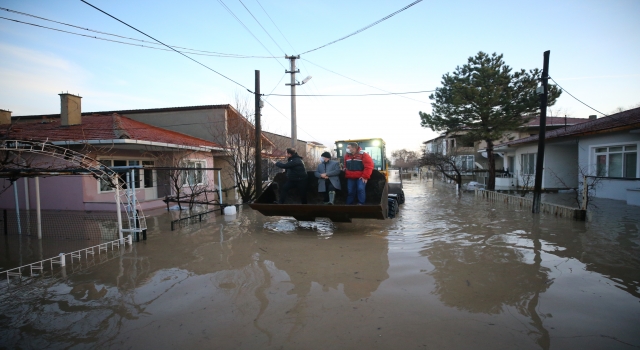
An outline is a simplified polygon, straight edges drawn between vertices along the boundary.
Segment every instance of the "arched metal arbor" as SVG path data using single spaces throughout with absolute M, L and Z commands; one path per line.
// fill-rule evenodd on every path
M 125 189 L 119 180 L 117 172 L 103 165 L 96 160 L 84 154 L 46 142 L 34 141 L 12 140 L 2 140 L 0 143 L 0 151 L 14 152 L 19 154 L 26 153 L 41 155 L 65 161 L 77 167 L 85 170 L 97 179 L 108 181 L 111 186 L 115 188 L 115 196 L 117 209 L 119 238 L 123 239 L 123 232 L 141 232 L 147 228 L 146 221 L 139 204 L 136 199 L 135 194 L 135 186 L 127 186 Z M 128 228 L 122 229 L 121 205 L 123 205 L 128 218 Z

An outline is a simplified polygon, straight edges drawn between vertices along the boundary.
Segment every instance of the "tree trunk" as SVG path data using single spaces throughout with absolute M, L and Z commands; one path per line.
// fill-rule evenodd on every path
M 494 191 L 495 189 L 495 178 L 496 174 L 495 163 L 495 156 L 493 152 L 494 146 L 492 140 L 486 140 L 487 144 L 487 148 L 486 149 L 489 166 L 489 176 L 487 184 L 487 190 Z

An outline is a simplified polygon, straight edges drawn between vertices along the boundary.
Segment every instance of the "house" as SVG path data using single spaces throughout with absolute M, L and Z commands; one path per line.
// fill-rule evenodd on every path
M 81 116 L 102 115 L 111 115 L 116 114 L 147 125 L 189 136 L 210 142 L 218 146 L 219 150 L 212 153 L 217 160 L 216 167 L 222 168 L 222 187 L 225 191 L 225 196 L 229 196 L 228 190 L 236 187 L 240 178 L 246 178 L 247 170 L 251 168 L 250 164 L 245 164 L 253 160 L 255 132 L 254 125 L 232 106 L 228 104 L 210 105 L 141 109 L 98 111 L 100 112 L 81 112 Z M 60 118 L 60 114 L 16 116 L 11 117 L 16 124 L 30 121 L 53 120 Z M 270 154 L 275 148 L 274 143 L 262 133 L 263 154 Z M 236 172 L 243 175 L 236 177 Z
M 308 159 L 317 161 L 318 163 L 321 156 L 321 154 L 326 151 L 327 151 L 327 147 L 320 143 L 321 142 L 313 141 L 308 141 L 307 144 L 306 154 Z
M 282 135 L 275 133 L 271 132 L 263 131 L 263 133 L 274 145 L 274 149 L 272 153 L 275 155 L 282 155 L 283 158 L 286 158 L 286 149 L 291 147 L 291 137 Z M 296 145 L 296 150 L 298 154 L 302 157 L 306 157 L 308 147 L 307 146 L 307 142 L 302 140 L 297 140 Z
M 218 143 L 143 123 L 118 113 L 101 113 L 93 114 L 81 113 L 81 97 L 69 94 L 61 94 L 62 114 L 42 116 L 12 117 L 9 111 L 0 112 L 0 138 L 37 141 L 44 141 L 83 153 L 107 166 L 174 166 L 193 167 L 194 171 L 187 171 L 175 181 L 181 181 L 173 187 L 167 173 L 146 169 L 135 170 L 136 195 L 143 210 L 166 206 L 161 200 L 166 196 L 175 195 L 175 186 L 179 188 L 200 185 L 215 189 L 219 186 L 212 170 L 196 170 L 215 167 L 214 154 L 226 150 Z M 41 208 L 45 210 L 114 211 L 114 190 L 105 182 L 88 175 L 64 175 L 40 178 Z M 22 160 L 24 167 L 53 170 L 74 165 L 56 163 L 51 157 L 34 155 Z M 35 196 L 34 191 L 27 191 L 34 186 L 33 179 L 21 178 L 16 183 L 22 189 L 18 192 L 20 205 L 24 210 L 26 202 L 35 203 L 34 198 L 26 198 Z M 0 194 L 0 208 L 14 208 L 14 191 L 5 191 Z M 2 183 L 0 191 L 12 185 L 8 179 L 0 179 Z
M 439 137 L 423 142 L 423 150 L 430 152 L 443 152 L 443 154 L 450 154 L 456 157 L 459 169 L 461 169 L 463 174 L 463 178 L 472 179 L 481 183 L 485 183 L 488 176 L 488 171 L 489 166 L 486 151 L 486 142 L 483 140 L 473 142 L 464 138 L 465 130 L 455 132 L 443 133 Z M 494 144 L 498 144 L 529 137 L 539 134 L 540 124 L 539 117 L 526 116 L 530 120 L 516 130 L 506 132 L 501 140 L 495 141 Z M 547 132 L 551 130 L 568 127 L 590 121 L 586 118 L 548 117 L 546 125 Z M 514 161 L 500 152 L 494 150 L 496 170 L 510 174 L 514 174 Z M 594 115 L 589 118 L 595 118 Z
M 583 175 L 601 177 L 600 182 L 596 189 L 595 197 L 622 200 L 633 202 L 633 197 L 640 194 L 636 189 L 640 189 L 640 161 L 638 150 L 640 146 L 640 108 L 635 108 L 598 119 L 591 118 L 586 122 L 570 126 L 558 128 L 546 132 L 546 143 L 542 187 L 547 190 L 556 189 L 579 188 Z M 514 162 L 514 177 L 506 187 L 511 188 L 524 188 L 535 172 L 537 153 L 538 134 L 528 137 L 506 142 L 495 147 L 495 151 L 503 154 Z

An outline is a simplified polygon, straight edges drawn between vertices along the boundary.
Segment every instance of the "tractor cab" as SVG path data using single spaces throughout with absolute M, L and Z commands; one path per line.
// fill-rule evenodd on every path
M 362 150 L 370 155 L 374 163 L 374 169 L 384 174 L 388 181 L 388 162 L 386 156 L 386 143 L 380 138 L 374 138 L 372 139 L 342 140 L 335 142 L 336 147 L 335 149 L 337 158 L 342 168 L 344 165 L 344 159 L 346 152 L 348 142 L 356 142 Z

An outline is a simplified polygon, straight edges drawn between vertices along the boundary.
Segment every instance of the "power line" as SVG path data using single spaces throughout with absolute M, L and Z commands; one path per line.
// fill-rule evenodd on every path
M 263 100 L 266 101 L 266 100 L 280 84 L 283 79 L 286 75 L 288 73 L 284 73 L 278 82 L 274 87 L 269 94 L 264 95 L 264 94 L 261 96 L 265 96 L 267 97 Z
M 330 45 L 348 38 L 366 30 L 378 24 L 415 5 L 423 0 L 417 0 L 399 10 L 384 17 L 358 30 L 352 33 L 340 38 L 318 47 L 304 52 L 300 54 L 300 55 L 312 52 L 320 49 Z
M 140 42 L 156 45 L 160 45 L 158 43 L 141 39 L 133 38 L 120 35 L 83 27 L 46 18 L 2 7 L 0 9 L 5 11 L 30 17 L 63 25 L 79 29 L 96 33 L 120 38 Z M 274 58 L 271 56 L 258 56 L 235 54 L 226 53 L 204 50 L 194 49 L 172 45 L 169 45 L 174 48 L 198 52 L 220 55 L 220 57 L 227 57 L 225 56 L 241 58 Z M 17 22 L 37 26 L 37 24 L 17 21 Z M 58 29 L 41 26 L 40 27 L 54 30 L 58 30 Z M 73 34 L 82 35 L 71 32 L 64 31 L 62 32 Z M 114 42 L 122 43 L 119 40 Z M 91 36 L 87 36 L 91 38 L 96 38 Z M 107 38 L 102 40 L 108 40 Z
M 172 52 L 173 50 L 162 48 L 156 47 L 152 47 L 140 44 L 132 43 L 95 36 L 72 32 L 60 29 L 49 27 L 28 22 L 21 21 L 0 16 L 0 19 L 11 21 L 22 24 L 38 27 L 44 29 L 50 30 L 83 37 L 126 45 L 139 47 L 149 49 Z M 184 51 L 180 51 L 180 52 L 193 55 L 206 56 L 210 57 L 231 58 L 273 58 L 269 56 L 229 56 L 225 54 L 212 54 L 193 52 Z M 177 46 L 173 46 L 174 48 L 178 48 Z M 145 41 L 143 41 L 149 43 L 151 42 Z
M 284 66 L 271 52 L 252 32 L 233 12 L 224 2 L 223 0 L 218 0 L 218 1 L 228 13 L 238 21 L 249 33 L 260 44 L 270 55 L 274 57 L 279 64 L 284 68 L 286 69 Z M 85 0 L 80 0 L 83 1 Z
M 286 115 L 279 110 L 272 104 L 269 102 L 265 100 L 263 101 L 266 102 L 268 104 L 287 120 L 289 119 Z M 321 141 L 316 138 L 306 130 L 299 126 L 296 126 L 303 131 L 312 138 L 316 141 L 321 143 Z
M 384 96 L 395 95 L 416 94 L 427 93 L 431 92 L 435 92 L 437 90 L 423 90 L 419 91 L 399 92 L 380 93 L 364 94 L 303 94 L 296 94 L 296 97 L 300 96 L 315 97 L 351 97 L 374 96 Z M 265 95 L 263 96 L 285 96 L 290 97 L 290 94 L 271 94 Z
M 283 54 L 287 54 L 285 52 L 280 46 L 268 32 L 257 19 L 242 1 L 243 0 L 238 0 L 251 16 L 258 24 L 263 30 L 282 52 Z
M 256 1 L 263 11 L 267 16 L 271 22 L 276 28 L 280 33 L 285 40 L 294 51 L 296 51 L 283 33 L 270 16 L 258 0 L 256 0 Z
M 357 83 L 377 90 L 382 91 L 388 94 L 392 94 L 392 92 L 385 90 L 369 84 L 359 81 L 329 69 L 312 62 L 307 59 L 301 59 L 308 62 L 322 69 L 342 77 Z M 417 102 L 424 103 L 429 103 L 427 102 L 411 98 L 407 96 L 399 95 L 398 96 L 400 97 L 412 100 Z
M 79 0 L 82 2 L 90 6 L 108 16 L 127 26 L 161 44 L 169 48 L 179 54 L 200 65 L 209 70 L 234 83 L 242 87 L 251 93 L 254 93 L 246 87 L 240 83 L 230 78 L 215 70 L 187 55 L 171 47 L 143 32 L 121 20 L 117 18 L 98 8 L 84 0 Z
M 279 27 L 271 17 L 266 10 L 261 4 L 259 0 L 256 0 L 256 1 L 262 10 L 268 18 L 284 39 L 289 45 L 294 52 L 297 51 L 293 46 L 291 43 L 280 29 Z M 305 70 L 309 72 L 310 75 L 312 75 L 310 71 L 305 64 L 301 61 L 302 64 Z M 315 89 L 319 92 L 319 90 L 313 79 L 311 82 Z M 310 90 L 314 90 L 312 89 L 309 87 Z
M 603 113 L 588 105 L 584 102 L 579 99 L 573 95 L 565 89 L 560 86 L 553 78 L 549 77 L 560 89 L 568 94 L 576 100 L 589 108 L 605 116 L 609 116 L 607 114 Z

